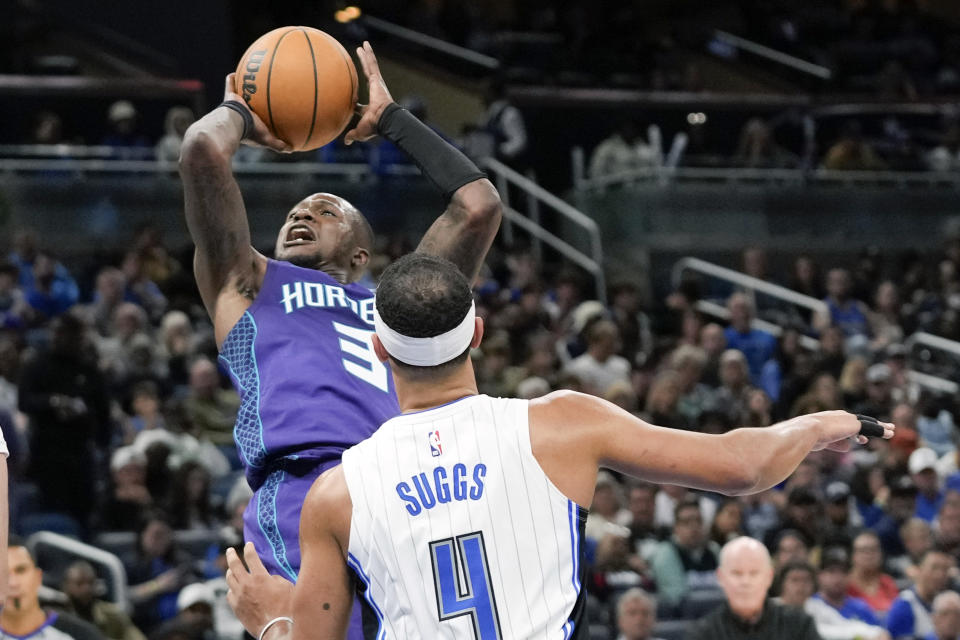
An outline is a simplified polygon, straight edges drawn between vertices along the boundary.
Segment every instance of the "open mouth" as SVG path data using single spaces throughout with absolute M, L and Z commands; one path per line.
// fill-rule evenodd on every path
M 302 224 L 298 224 L 290 227 L 284 242 L 284 247 L 296 246 L 316 241 L 315 232 L 307 226 Z

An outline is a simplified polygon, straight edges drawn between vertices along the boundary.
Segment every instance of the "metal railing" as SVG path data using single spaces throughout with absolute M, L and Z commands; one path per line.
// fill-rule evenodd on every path
M 66 536 L 46 531 L 42 531 L 30 535 L 25 543 L 35 557 L 42 546 L 48 546 L 71 555 L 105 567 L 109 575 L 112 587 L 113 602 L 128 612 L 130 605 L 126 572 L 122 563 L 116 555 Z
M 366 15 L 360 20 L 366 27 L 394 37 L 400 38 L 416 45 L 425 47 L 444 54 L 485 68 L 492 71 L 499 69 L 500 64 L 497 59 L 461 46 L 422 33 L 373 16 Z
M 528 233 L 534 238 L 534 252 L 540 254 L 540 243 L 547 244 L 572 262 L 580 266 L 594 277 L 597 299 L 606 303 L 606 284 L 603 266 L 603 253 L 599 227 L 594 220 L 565 201 L 545 189 L 532 180 L 493 158 L 488 158 L 482 164 L 489 171 L 501 198 L 504 218 L 503 233 L 509 243 L 512 239 L 514 224 Z M 543 227 L 540 221 L 540 205 L 547 207 L 586 232 L 590 246 L 589 252 L 582 251 Z M 526 216 L 511 205 L 510 192 L 511 185 L 525 194 Z
M 744 38 L 721 30 L 716 30 L 713 35 L 716 40 L 728 46 L 747 52 L 783 66 L 823 80 L 830 80 L 833 74 L 831 70 L 827 68 Z
M 672 271 L 673 286 L 679 285 L 684 271 L 689 270 L 728 282 L 752 292 L 758 292 L 810 310 L 815 313 L 828 313 L 828 307 L 824 302 L 789 289 L 697 258 L 687 257 L 677 262 Z M 909 350 L 921 346 L 947 352 L 960 358 L 960 343 L 927 333 L 919 332 L 908 337 L 903 343 Z M 908 370 L 907 378 L 915 384 L 939 392 L 953 394 L 960 392 L 960 384 L 951 380 L 916 370 Z M 723 305 L 707 300 L 700 300 L 695 305 L 696 310 L 707 315 L 729 321 L 730 313 Z M 755 317 L 751 323 L 752 328 L 765 331 L 778 338 L 784 333 L 782 327 Z M 807 350 L 815 351 L 819 349 L 820 341 L 810 336 L 801 335 L 799 339 L 800 345 Z
M 939 187 L 960 188 L 960 175 L 955 172 L 920 171 L 845 171 L 822 169 L 813 170 L 774 168 L 731 168 L 654 167 L 595 177 L 584 177 L 584 153 L 574 151 L 571 155 L 576 190 L 600 190 L 617 185 L 644 183 L 658 184 L 687 182 L 745 184 L 812 184 L 854 186 L 885 185 L 919 188 Z

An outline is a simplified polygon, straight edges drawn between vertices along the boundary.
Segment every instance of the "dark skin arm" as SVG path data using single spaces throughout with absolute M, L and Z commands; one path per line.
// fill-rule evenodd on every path
M 231 161 L 241 142 L 243 119 L 237 112 L 218 107 L 193 124 L 186 132 L 182 146 L 179 167 L 184 189 L 184 201 L 187 226 L 195 245 L 194 272 L 202 300 L 214 324 L 217 343 L 221 344 L 227 333 L 249 306 L 261 286 L 266 266 L 266 259 L 252 248 L 245 207 L 239 187 L 232 173 Z M 254 127 L 246 142 L 280 151 L 288 150 L 287 145 L 269 133 L 264 123 L 252 112 Z M 226 77 L 224 100 L 243 100 L 234 92 L 233 74 Z
M 484 178 L 468 183 L 457 190 L 443 213 L 431 226 L 417 247 L 417 251 L 445 258 L 456 264 L 472 283 L 476 278 L 485 257 L 499 228 L 502 215 L 500 197 L 490 181 Z M 377 125 L 384 110 L 393 100 L 381 74 L 375 55 L 369 43 L 365 41 L 363 46 L 357 49 L 357 55 L 369 85 L 369 104 L 360 108 L 361 118 L 356 127 L 345 135 L 345 144 L 372 139 L 377 133 Z

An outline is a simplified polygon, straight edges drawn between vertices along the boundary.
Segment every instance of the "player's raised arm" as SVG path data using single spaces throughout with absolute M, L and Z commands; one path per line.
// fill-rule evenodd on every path
M 601 465 L 633 476 L 659 483 L 673 484 L 734 495 L 754 493 L 770 488 L 788 477 L 809 452 L 826 448 L 839 451 L 848 450 L 851 436 L 865 442 L 864 436 L 858 436 L 862 425 L 857 416 L 843 411 L 830 411 L 798 417 L 769 427 L 737 429 L 722 435 L 711 435 L 650 425 L 611 403 L 596 397 L 572 392 L 560 392 L 530 402 L 531 438 L 538 459 L 552 461 L 559 471 L 566 463 L 568 476 L 580 475 L 580 483 L 573 477 L 567 495 L 588 505 L 592 494 L 592 482 L 583 481 Z M 893 437 L 893 425 L 881 424 L 884 438 Z M 579 488 L 588 487 L 591 495 L 570 495 Z
M 231 167 L 232 158 L 242 141 L 282 151 L 287 149 L 287 145 L 273 136 L 233 90 L 233 73 L 227 76 L 223 103 L 193 124 L 186 132 L 181 150 L 179 167 L 184 189 L 185 213 L 188 228 L 196 247 L 194 265 L 195 275 L 203 302 L 214 323 L 219 344 L 248 305 L 241 302 L 254 296 L 262 277 L 262 270 L 257 270 L 257 260 L 264 260 L 252 248 L 245 207 Z
M 371 46 L 366 42 L 356 51 L 369 86 L 369 104 L 361 108 L 361 118 L 356 127 L 345 135 L 346 144 L 369 139 L 378 133 L 399 147 L 418 165 L 422 172 L 443 194 L 448 203 L 446 211 L 432 224 L 416 250 L 451 260 L 473 283 L 499 227 L 501 218 L 501 203 L 495 188 L 473 162 L 407 111 L 394 102 L 384 82 Z

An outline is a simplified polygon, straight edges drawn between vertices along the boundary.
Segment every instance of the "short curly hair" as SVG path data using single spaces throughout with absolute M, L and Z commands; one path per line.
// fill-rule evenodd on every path
M 385 269 L 376 292 L 376 308 L 382 319 L 391 329 L 407 337 L 416 338 L 434 337 L 451 330 L 462 322 L 472 303 L 473 297 L 468 280 L 453 263 L 442 258 L 420 253 L 412 253 L 400 258 Z M 463 353 L 445 363 L 432 367 L 418 367 L 404 363 L 391 356 L 397 367 L 410 375 L 417 369 L 421 375 L 439 375 L 462 363 L 469 353 L 469 346 Z

